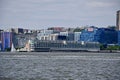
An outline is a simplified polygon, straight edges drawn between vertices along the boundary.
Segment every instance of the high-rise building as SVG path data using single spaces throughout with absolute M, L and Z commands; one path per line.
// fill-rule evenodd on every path
M 118 12 L 117 10 L 116 22 L 117 30 L 120 30 L 120 9 Z

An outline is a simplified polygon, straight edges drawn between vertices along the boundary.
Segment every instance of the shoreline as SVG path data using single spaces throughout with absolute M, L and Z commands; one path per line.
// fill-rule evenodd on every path
M 48 53 L 46 52 L 50 53 L 54 52 L 53 53 L 55 52 L 58 53 L 61 52 L 59 53 L 64 52 L 78 53 L 82 53 L 80 52 L 85 53 L 120 53 L 120 51 L 118 50 L 102 50 L 98 51 L 34 51 L 30 52 L 26 51 L 16 51 L 10 52 L 12 51 L 6 51 L 2 52 L 2 50 L 0 53 Z
M 74 55 L 72 56 L 76 55 L 80 56 L 78 55 L 87 55 L 85 56 L 89 55 L 87 56 L 91 55 L 93 56 L 96 55 L 96 56 L 103 55 L 103 56 L 106 55 L 110 56 L 113 55 L 113 56 L 116 55 L 120 56 L 120 53 L 118 52 L 109 52 L 111 53 L 107 52 L 0 52 L 0 56 L 3 55 L 46 55 L 44 56 L 48 55 L 52 55 L 50 56 L 55 55 Z

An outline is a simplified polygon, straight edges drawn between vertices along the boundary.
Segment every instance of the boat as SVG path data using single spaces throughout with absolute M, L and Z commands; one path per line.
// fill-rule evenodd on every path
M 16 50 L 12 42 L 11 52 L 16 52 Z

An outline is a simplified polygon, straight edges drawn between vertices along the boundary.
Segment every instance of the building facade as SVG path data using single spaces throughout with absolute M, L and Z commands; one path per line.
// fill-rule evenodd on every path
M 100 49 L 99 43 L 97 42 L 85 42 L 83 45 L 81 42 L 69 41 L 61 41 L 63 40 L 59 41 L 54 41 L 40 40 L 34 40 L 34 42 L 33 40 L 31 44 L 30 42 L 30 49 L 28 50 L 33 51 L 37 51 L 44 52 L 48 51 L 46 52 L 53 51 L 99 51 Z
M 14 47 L 17 48 L 21 48 L 25 47 L 25 46 L 28 41 L 28 40 L 32 40 L 36 38 L 37 34 L 35 33 L 29 33 L 25 34 L 13 34 L 13 39 Z
M 62 35 L 65 40 L 64 36 L 65 37 L 66 36 L 66 40 L 69 41 L 74 41 L 74 34 L 75 33 L 71 32 L 65 31 L 67 32 L 60 32 L 60 34 L 59 34 L 61 37 L 62 39 Z
M 81 32 L 74 32 L 74 41 L 80 41 L 80 38 Z
M 88 28 L 84 30 L 83 30 L 80 37 L 80 41 L 89 42 L 98 42 L 102 44 L 117 44 L 117 38 L 118 40 L 117 31 L 116 30 L 105 28 Z
M 1 49 L 2 51 L 6 51 L 10 50 L 12 43 L 12 33 L 10 32 L 1 32 L 1 44 L 2 42 Z
M 50 35 L 53 34 L 53 30 L 41 30 L 41 32 L 37 34 L 37 39 L 42 40 L 49 40 Z
M 120 9 L 118 12 L 117 10 L 116 22 L 117 30 L 120 30 Z

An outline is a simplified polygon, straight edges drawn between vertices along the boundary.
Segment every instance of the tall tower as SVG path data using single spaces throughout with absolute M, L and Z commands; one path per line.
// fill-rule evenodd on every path
M 117 30 L 119 30 L 120 32 L 120 9 L 118 12 L 117 10 L 116 22 Z

